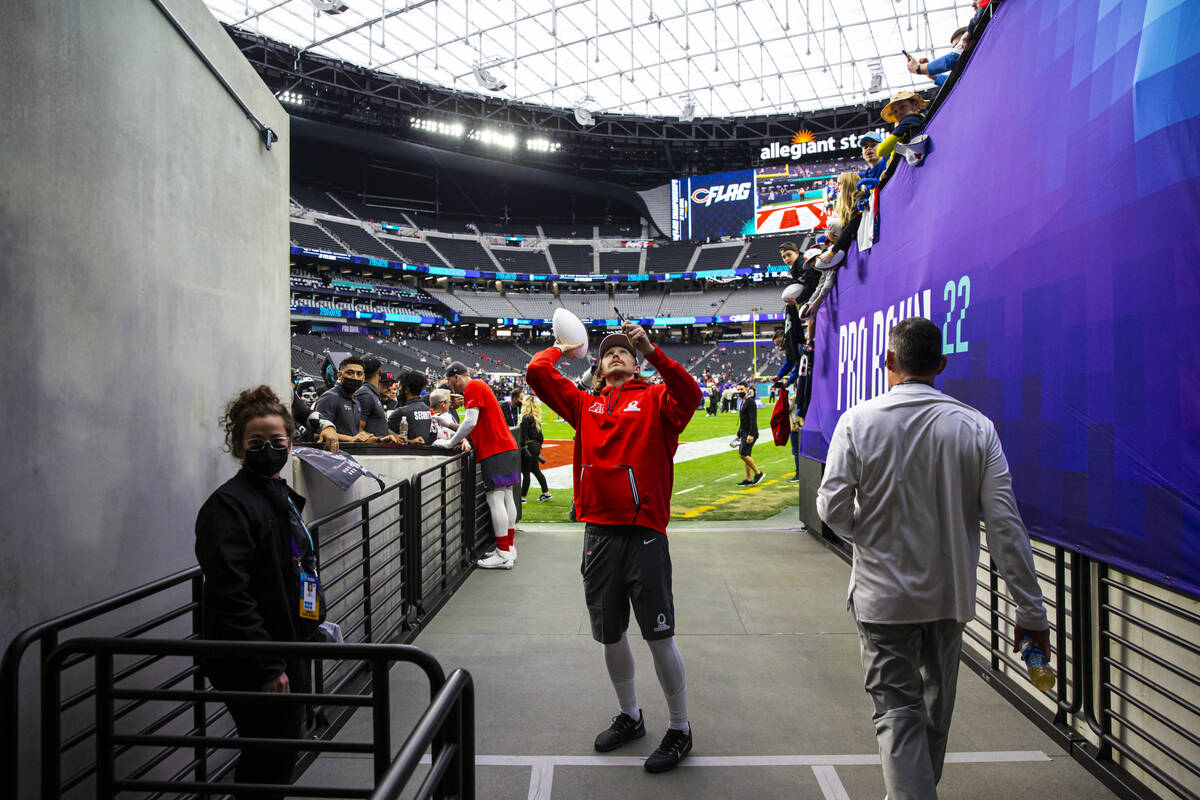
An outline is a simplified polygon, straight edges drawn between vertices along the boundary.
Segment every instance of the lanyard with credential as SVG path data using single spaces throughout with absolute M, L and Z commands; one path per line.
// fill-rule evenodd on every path
M 314 541 L 309 530 L 298 509 L 289 496 L 288 503 L 291 509 L 295 514 L 307 538 L 312 556 L 315 566 L 317 555 L 315 549 Z M 288 535 L 292 548 L 294 557 L 300 560 L 300 555 L 293 536 Z

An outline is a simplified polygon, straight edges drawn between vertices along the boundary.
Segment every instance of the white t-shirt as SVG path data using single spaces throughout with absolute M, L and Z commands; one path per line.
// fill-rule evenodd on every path
M 435 440 L 449 440 L 455 435 L 454 422 L 453 416 L 449 412 L 445 412 L 441 414 L 432 415 L 435 431 Z

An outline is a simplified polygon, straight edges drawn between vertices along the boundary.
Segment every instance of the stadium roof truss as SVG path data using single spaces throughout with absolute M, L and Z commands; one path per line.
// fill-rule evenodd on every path
M 297 67 L 309 57 L 359 66 L 371 73 L 490 99 L 495 115 L 506 105 L 587 111 L 599 121 L 608 115 L 628 120 L 634 117 L 723 119 L 797 115 L 806 112 L 874 103 L 901 89 L 923 90 L 932 86 L 926 78 L 909 74 L 901 50 L 930 59 L 948 50 L 950 33 L 970 19 L 971 5 L 961 0 L 507 0 L 205 0 L 218 19 L 229 27 L 295 47 Z M 439 96 L 452 105 L 450 92 Z

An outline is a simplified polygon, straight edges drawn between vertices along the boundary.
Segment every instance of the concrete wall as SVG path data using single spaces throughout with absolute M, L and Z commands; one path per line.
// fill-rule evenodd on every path
M 0 249 L 0 340 L 5 344 L 10 401 L 3 423 L 6 454 L 0 472 L 0 647 L 25 626 L 194 564 L 192 529 L 199 504 L 237 467 L 221 450 L 218 416 L 237 389 L 266 381 L 282 393 L 288 386 L 288 117 L 200 0 L 170 0 L 167 4 L 249 106 L 283 138 L 268 152 L 244 114 L 149 0 L 60 0 L 47 3 L 9 3 L 0 32 Z

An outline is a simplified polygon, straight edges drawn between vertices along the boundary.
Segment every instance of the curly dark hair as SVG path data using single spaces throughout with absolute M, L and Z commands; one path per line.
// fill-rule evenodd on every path
M 273 390 L 266 384 L 240 392 L 227 406 L 219 422 L 225 433 L 225 448 L 236 458 L 244 458 L 243 437 L 247 422 L 257 418 L 277 415 L 283 419 L 289 438 L 295 433 L 295 423 L 289 409 L 280 400 Z

